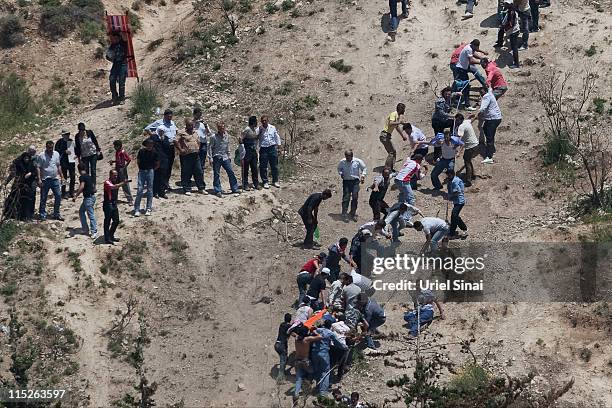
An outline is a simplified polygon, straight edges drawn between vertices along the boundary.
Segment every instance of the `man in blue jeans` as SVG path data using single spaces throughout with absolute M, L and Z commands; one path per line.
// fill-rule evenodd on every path
M 493 157 L 496 151 L 495 144 L 495 139 L 496 131 L 502 120 L 502 112 L 494 95 L 492 89 L 481 88 L 480 90 L 481 100 L 480 109 L 478 113 L 478 118 L 482 125 L 483 132 L 486 140 L 486 158 L 480 162 L 484 164 L 493 164 L 494 162 Z M 475 118 L 472 115 L 470 119 Z
M 60 214 L 61 196 L 61 186 L 64 181 L 62 175 L 60 161 L 60 156 L 58 152 L 54 150 L 54 141 L 46 141 L 45 150 L 36 158 L 38 185 L 41 190 L 41 197 L 39 209 L 40 220 L 43 221 L 47 220 L 46 206 L 49 190 L 53 191 L 54 199 L 54 208 L 53 217 L 55 220 L 64 221 Z
M 160 159 L 158 154 L 154 148 L 154 144 L 153 139 L 149 138 L 142 142 L 144 147 L 140 149 L 137 155 L 137 164 L 139 169 L 138 176 L 136 197 L 134 201 L 134 217 L 140 217 L 140 205 L 145 187 L 147 190 L 147 202 L 145 215 L 150 216 L 152 211 L 153 195 L 154 174 L 155 170 L 159 168 L 160 164 Z
M 402 13 L 401 18 L 404 19 L 408 17 L 407 0 L 394 0 L 389 0 L 389 4 L 391 21 L 391 32 L 396 32 L 399 24 L 399 21 L 397 13 L 397 2 L 401 1 L 402 5 Z
M 401 169 L 397 173 L 394 180 L 395 185 L 398 187 L 399 193 L 398 202 L 406 202 L 411 205 L 415 203 L 415 198 L 412 190 L 411 183 L 412 178 L 416 176 L 419 180 L 421 177 L 421 163 L 423 159 L 423 156 L 419 154 L 415 154 L 411 157 L 408 157 L 403 164 Z
M 275 126 L 269 124 L 268 116 L 265 115 L 260 118 L 261 125 L 258 130 L 259 144 L 259 168 L 261 180 L 265 190 L 270 188 L 268 177 L 268 165 L 270 166 L 272 175 L 272 185 L 277 188 L 280 188 L 279 180 L 278 159 L 278 149 L 281 145 L 281 138 Z
M 232 193 L 236 196 L 239 196 L 238 182 L 233 171 L 230 156 L 229 141 L 230 137 L 225 130 L 225 125 L 222 121 L 217 124 L 217 131 L 209 140 L 208 154 L 210 163 L 213 167 L 213 184 L 215 195 L 220 198 L 222 197 L 222 188 L 220 178 L 220 169 L 223 168 L 226 172 L 228 176 Z
M 451 221 L 449 237 L 457 237 L 457 227 L 458 227 L 467 234 L 467 227 L 466 225 L 460 216 L 460 213 L 465 204 L 464 189 L 464 182 L 458 177 L 456 175 L 454 170 L 450 169 L 446 171 L 446 180 L 448 191 L 447 199 L 453 202 L 453 208 L 451 214 Z
M 440 191 L 443 187 L 439 179 L 439 175 L 447 169 L 454 169 L 456 154 L 464 146 L 464 142 L 460 139 L 456 137 L 451 137 L 449 130 L 445 130 L 444 139 L 441 143 L 441 156 L 431 173 L 431 177 L 433 188 Z
M 424 217 L 422 220 L 413 222 L 414 230 L 421 231 L 425 234 L 426 240 L 425 245 L 430 247 L 428 253 L 437 252 L 441 240 L 443 243 L 446 241 L 450 231 L 449 225 L 442 219 L 435 217 Z
M 329 387 L 331 371 L 330 350 L 332 346 L 344 351 L 348 351 L 348 348 L 331 329 L 332 324 L 331 320 L 325 320 L 324 327 L 318 328 L 315 332 L 321 336 L 321 340 L 312 344 L 311 349 L 311 358 L 315 376 L 318 386 L 318 395 L 326 395 L 329 391 Z
M 79 216 L 83 233 L 90 236 L 94 241 L 97 239 L 97 223 L 95 215 L 94 208 L 96 201 L 95 193 L 96 189 L 93 177 L 87 174 L 87 166 L 83 163 L 78 164 L 78 170 L 80 175 L 79 180 L 79 186 L 78 190 L 74 196 L 73 203 L 82 192 L 83 196 L 83 200 L 79 210 Z M 90 223 L 90 227 L 88 227 L 87 220 L 88 216 Z
M 367 333 L 365 337 L 367 347 L 371 349 L 377 349 L 371 336 L 374 334 L 378 334 L 377 328 L 383 325 L 386 321 L 386 316 L 383 308 L 373 299 L 369 298 L 366 294 L 362 292 L 357 296 L 357 303 L 368 325 Z
M 342 180 L 343 193 L 342 198 L 342 216 L 344 221 L 348 222 L 350 217 L 353 221 L 357 221 L 356 213 L 358 205 L 358 196 L 360 188 L 360 184 L 364 183 L 367 172 L 367 167 L 361 159 L 355 158 L 352 150 L 345 150 L 345 158 L 337 165 L 337 170 Z M 350 213 L 348 212 L 349 207 L 350 202 Z

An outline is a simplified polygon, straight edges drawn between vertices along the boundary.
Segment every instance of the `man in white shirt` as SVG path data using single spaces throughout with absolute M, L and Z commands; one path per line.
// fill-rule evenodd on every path
M 485 88 L 480 89 L 481 100 L 480 109 L 478 113 L 478 118 L 482 125 L 483 132 L 486 140 L 486 158 L 481 162 L 485 164 L 494 164 L 493 156 L 495 153 L 495 140 L 496 130 L 501 123 L 502 119 L 502 114 L 496 99 L 491 89 Z
M 199 159 L 203 174 L 204 176 L 204 171 L 207 159 L 208 138 L 213 135 L 207 123 L 202 122 L 202 118 L 203 112 L 201 108 L 197 107 L 193 111 L 193 119 L 194 129 L 198 135 L 199 140 L 200 144 L 199 151 Z
M 390 236 L 391 234 L 392 242 L 400 242 L 398 237 L 404 235 L 399 231 L 404 228 L 413 226 L 412 219 L 417 214 L 424 216 L 422 212 L 416 207 L 407 203 L 398 203 L 391 207 L 385 221 L 385 233 Z
M 356 222 L 357 220 L 356 212 L 358 205 L 358 196 L 360 188 L 360 184 L 364 183 L 367 172 L 367 168 L 364 162 L 358 158 L 354 158 L 353 150 L 345 150 L 345 159 L 341 160 L 337 167 L 338 173 L 342 180 L 343 193 L 342 200 L 342 216 L 345 222 L 348 222 L 349 218 Z M 351 208 L 348 214 L 349 201 Z
M 428 151 L 428 146 L 427 139 L 424 133 L 418 128 L 409 123 L 403 124 L 404 133 L 407 135 L 412 149 L 412 155 L 419 154 L 426 158 Z
M 278 149 L 281 145 L 281 139 L 276 128 L 272 125 L 269 122 L 268 116 L 265 115 L 260 118 L 261 125 L 258 130 L 259 140 L 259 168 L 261 180 L 265 189 L 269 189 L 268 169 L 268 165 L 270 166 L 272 175 L 272 185 L 280 189 L 278 165 Z
M 463 48 L 459 56 L 459 59 L 456 65 L 456 70 L 457 76 L 456 80 L 461 81 L 467 81 L 464 87 L 462 84 L 462 101 L 464 102 L 466 110 L 475 110 L 470 103 L 470 86 L 468 73 L 472 73 L 476 77 L 483 87 L 486 87 L 486 82 L 484 78 L 479 72 L 477 67 L 480 63 L 480 57 L 487 54 L 487 53 L 479 49 L 480 43 L 479 39 L 475 39 Z
M 47 141 L 45 145 L 45 150 L 37 156 L 36 160 L 38 185 L 41 190 L 41 196 L 39 208 L 40 221 L 44 221 L 47 219 L 46 206 L 49 190 L 53 191 L 54 199 L 54 210 L 53 217 L 55 220 L 64 221 L 60 214 L 61 196 L 61 185 L 64 181 L 61 170 L 60 159 L 60 154 L 54 150 L 54 141 Z
M 173 116 L 172 110 L 168 109 L 164 111 L 163 119 L 159 119 L 145 127 L 145 131 L 151 136 L 155 134 L 160 136 L 165 135 L 168 139 L 169 143 L 166 154 L 168 158 L 168 170 L 165 179 L 169 181 L 171 176 L 173 165 L 175 158 L 175 151 L 174 142 L 175 142 L 178 130 L 174 121 L 172 120 Z M 167 182 L 166 189 L 170 190 L 170 187 Z
M 455 116 L 455 122 L 457 126 L 456 134 L 464 143 L 464 148 L 463 159 L 466 172 L 465 183 L 465 187 L 469 187 L 472 185 L 472 181 L 476 178 L 472 161 L 479 153 L 479 140 L 472 125 L 471 119 L 465 119 L 461 113 L 457 113 Z
M 413 227 L 418 231 L 423 231 L 426 237 L 426 245 L 430 247 L 430 252 L 435 252 L 438 248 L 440 240 L 441 241 L 445 242 L 450 232 L 450 227 L 444 220 L 434 217 L 425 217 L 420 221 L 414 221 Z

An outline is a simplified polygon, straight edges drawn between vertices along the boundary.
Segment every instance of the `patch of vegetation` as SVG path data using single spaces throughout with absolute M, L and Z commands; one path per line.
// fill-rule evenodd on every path
M 37 113 L 38 107 L 33 97 L 30 92 L 27 82 L 13 73 L 4 73 L 0 72 L 0 123 L 2 123 L 2 133 L 10 136 L 14 133 L 19 132 L 30 127 L 39 120 L 35 115 Z
M 596 47 L 593 43 L 585 52 L 585 55 L 589 57 L 596 55 L 597 51 Z
M 134 34 L 142 29 L 142 23 L 140 17 L 135 13 L 130 10 L 127 10 L 128 17 L 131 29 Z
M 4 252 L 7 251 L 9 245 L 19 232 L 19 227 L 15 223 L 8 221 L 10 222 L 3 222 L 0 226 L 0 252 Z
M 187 34 L 182 34 L 177 37 L 176 44 L 177 53 L 176 56 L 177 62 L 183 62 L 199 55 L 210 55 L 210 59 L 216 56 L 219 46 L 226 45 L 232 45 L 236 43 L 237 38 L 232 38 L 236 36 L 226 34 L 226 28 L 220 23 L 209 25 L 204 29 L 199 31 L 194 31 Z
M 281 8 L 283 11 L 287 11 L 294 8 L 295 6 L 295 2 L 294 4 L 293 0 L 284 0 L 281 4 Z
M 238 10 L 242 13 L 247 13 L 251 11 L 252 11 L 252 5 L 251 0 L 239 0 L 238 5 Z
M 73 270 L 76 274 L 83 272 L 82 264 L 80 259 L 80 255 L 79 253 L 74 251 L 68 250 L 67 255 L 69 262 L 70 265 Z
M 543 154 L 544 164 L 549 165 L 558 163 L 575 154 L 575 149 L 569 138 L 562 134 L 555 134 L 547 133 L 545 136 L 545 142 Z
M 279 9 L 273 2 L 268 2 L 270 3 L 266 3 L 265 8 L 266 12 L 270 14 L 273 14 L 280 10 Z
M 0 48 L 11 48 L 22 44 L 26 41 L 23 32 L 24 30 L 19 17 L 13 14 L 0 17 Z
M 163 37 L 153 41 L 147 45 L 147 50 L 148 52 L 152 52 L 159 48 L 164 41 Z
M 347 65 L 345 64 L 343 59 L 338 59 L 340 60 L 336 60 L 329 63 L 329 66 L 335 69 L 339 72 L 343 73 L 347 73 L 351 71 L 352 70 L 352 66 L 351 65 Z
M 133 92 L 130 99 L 131 103 L 130 112 L 131 117 L 143 116 L 147 118 L 147 120 L 151 117 L 155 109 L 159 104 L 160 93 L 157 87 L 151 83 L 142 81 L 138 83 L 137 87 Z
M 83 22 L 80 27 L 80 39 L 84 44 L 88 44 L 94 41 L 102 42 L 104 38 L 104 33 L 102 29 L 100 24 L 96 22 L 88 20 Z
M 604 114 L 605 110 L 605 106 L 606 100 L 602 98 L 598 97 L 595 97 L 593 101 L 594 106 L 594 110 L 597 114 L 602 115 Z
M 286 96 L 293 92 L 295 85 L 292 81 L 288 80 L 282 82 L 281 86 L 275 91 L 275 94 L 278 95 Z
M 319 101 L 318 97 L 313 95 L 308 94 L 294 102 L 294 110 L 298 111 L 307 110 L 311 110 L 315 108 L 315 107 L 319 105 Z
M 90 25 L 86 30 L 89 39 L 89 37 L 96 27 L 98 31 L 103 33 L 104 28 L 102 22 L 105 7 L 100 0 L 70 0 L 64 4 L 51 3 L 43 5 L 39 26 L 40 31 L 49 38 L 53 40 L 57 40 L 67 36 L 77 28 L 86 24 Z

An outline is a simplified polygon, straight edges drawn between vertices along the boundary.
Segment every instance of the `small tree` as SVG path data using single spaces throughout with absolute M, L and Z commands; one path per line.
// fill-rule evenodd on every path
M 581 183 L 580 187 L 589 197 L 591 205 L 597 208 L 612 205 L 610 194 L 606 194 L 607 183 L 612 173 L 612 162 L 611 143 L 609 135 L 610 127 L 610 118 L 603 115 L 593 115 L 587 112 L 597 86 L 597 76 L 592 72 L 588 71 L 582 75 L 580 88 L 576 95 L 569 94 L 570 84 L 575 75 L 572 71 L 561 74 L 551 69 L 544 73 L 538 81 L 536 88 L 537 96 L 545 111 L 547 121 L 548 141 L 546 163 L 550 164 L 556 160 L 566 160 L 569 155 L 577 158 L 580 167 L 586 175 L 586 187 Z
M 218 6 L 221 10 L 223 14 L 223 16 L 227 23 L 231 31 L 233 37 L 236 37 L 236 32 L 238 27 L 238 23 L 237 18 L 232 12 L 235 7 L 235 2 L 232 0 L 217 0 Z

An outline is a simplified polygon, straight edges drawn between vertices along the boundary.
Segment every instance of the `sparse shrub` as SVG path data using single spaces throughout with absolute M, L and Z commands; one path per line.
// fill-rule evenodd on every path
M 144 82 L 139 82 L 130 99 L 133 106 L 130 109 L 131 116 L 142 115 L 149 117 L 152 113 L 155 107 L 159 106 L 159 92 L 157 88 L 150 83 Z
M 27 82 L 19 77 L 14 73 L 4 74 L 0 72 L 0 121 L 3 125 L 3 130 L 7 131 L 12 128 L 22 124 L 27 121 L 32 120 L 36 108 L 34 100 L 30 93 Z
M 102 22 L 104 11 L 104 6 L 100 0 L 71 0 L 65 4 L 47 4 L 43 6 L 39 27 L 40 31 L 48 37 L 54 40 L 67 36 L 78 27 L 82 27 L 85 23 L 89 22 L 98 25 L 102 31 Z M 94 26 L 91 24 L 89 30 Z
M 285 0 L 281 3 L 281 7 L 283 11 L 287 11 L 295 7 L 295 2 L 294 4 L 293 0 Z
M 142 29 L 142 23 L 139 16 L 135 13 L 129 10 L 127 10 L 128 16 L 129 21 L 132 32 L 136 33 Z
M 158 48 L 164 41 L 163 37 L 153 41 L 147 45 L 147 50 L 148 52 L 152 52 Z
M 265 5 L 265 9 L 267 13 L 272 14 L 273 14 L 280 10 L 279 9 L 274 3 L 270 2 Z
M 141 4 L 139 0 L 137 0 L 132 3 L 131 9 L 135 11 L 139 11 L 141 8 Z
M 283 81 L 281 85 L 275 92 L 276 95 L 281 95 L 285 96 L 290 94 L 293 90 L 294 88 L 294 84 L 292 81 L 286 80 L 288 81 Z
M 595 97 L 593 101 L 594 106 L 594 110 L 597 114 L 602 115 L 604 114 L 605 110 L 605 104 L 606 100 L 602 98 L 598 97 Z
M 100 40 L 103 38 L 104 32 L 103 26 L 99 23 L 91 20 L 87 20 L 81 24 L 80 29 L 80 37 L 81 41 L 85 44 L 89 44 L 91 42 L 95 40 Z
M 13 14 L 8 15 L 0 18 L 0 48 L 11 48 L 22 44 L 25 42 L 25 38 L 23 34 L 23 27 L 20 20 L 17 16 Z
M 251 0 L 239 0 L 239 5 L 238 10 L 243 13 L 247 13 L 251 11 L 252 9 L 252 7 Z
M 219 71 L 221 68 L 221 64 L 219 63 L 214 63 L 212 67 L 213 70 L 215 71 Z
M 594 56 L 597 52 L 596 46 L 593 44 L 585 51 L 585 55 L 589 57 L 590 57 Z
M 329 66 L 335 69 L 339 72 L 346 73 L 350 72 L 352 70 L 352 66 L 344 64 L 344 59 L 341 59 L 330 62 Z
M 575 149 L 568 137 L 563 134 L 556 133 L 556 134 L 547 133 L 545 137 L 544 154 L 544 164 L 549 165 L 561 162 L 563 160 L 568 156 L 571 156 L 575 154 Z
M 100 59 L 104 58 L 104 54 L 105 52 L 104 48 L 100 47 L 97 47 L 94 52 L 94 58 L 99 60 Z

